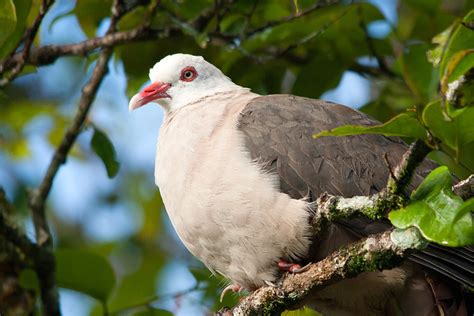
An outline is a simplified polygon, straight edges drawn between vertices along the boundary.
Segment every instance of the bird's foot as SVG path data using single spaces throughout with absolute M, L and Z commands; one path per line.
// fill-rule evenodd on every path
M 311 263 L 309 263 L 306 265 L 302 267 L 298 264 L 288 262 L 282 259 L 281 258 L 278 262 L 278 268 L 282 271 L 287 271 L 291 273 L 300 273 L 304 272 L 308 270 Z
M 231 284 L 224 288 L 225 289 L 221 292 L 220 299 L 221 304 L 227 292 L 231 291 L 232 292 L 237 293 L 235 292 L 239 293 L 244 289 L 238 284 Z
M 265 284 L 270 287 L 276 288 L 277 286 L 276 284 L 270 281 L 266 280 L 264 280 Z

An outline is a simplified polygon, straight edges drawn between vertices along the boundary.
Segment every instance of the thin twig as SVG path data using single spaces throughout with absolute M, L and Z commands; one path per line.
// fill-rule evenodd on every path
M 85 56 L 99 48 L 111 47 L 138 41 L 144 41 L 170 37 L 182 34 L 184 30 L 179 26 L 170 26 L 163 28 L 153 28 L 146 22 L 145 24 L 129 31 L 114 32 L 101 37 L 86 40 L 75 44 L 63 45 L 47 45 L 37 48 L 33 48 L 23 63 L 22 59 L 21 52 L 14 55 L 4 60 L 0 66 L 0 74 L 4 73 L 9 70 L 15 67 L 20 63 L 37 66 L 52 64 L 60 57 L 67 56 Z M 209 20 L 213 17 L 213 10 L 191 22 L 183 21 L 172 12 L 161 6 L 159 1 L 155 1 L 151 6 L 154 10 L 158 7 L 168 14 L 175 20 L 185 24 L 187 28 L 195 30 L 197 35 L 204 30 Z M 299 14 L 290 16 L 278 21 L 273 21 L 259 28 L 246 33 L 242 36 L 246 38 L 257 33 L 263 31 L 267 28 L 289 22 L 307 15 L 321 7 L 333 4 L 337 4 L 337 1 L 331 1 L 323 4 L 317 3 Z M 236 38 L 232 36 L 228 36 L 215 32 L 209 34 L 211 42 L 216 45 L 234 45 Z M 296 44 L 281 51 L 277 55 L 287 54 L 287 52 L 301 43 Z M 328 26 L 324 26 L 318 33 L 324 31 Z M 268 56 L 274 59 L 275 56 Z M 315 36 L 314 33 L 311 38 Z
M 25 65 L 29 55 L 31 47 L 40 25 L 45 15 L 48 11 L 51 6 L 54 2 L 54 0 L 43 0 L 42 4 L 40 7 L 39 13 L 31 27 L 25 31 L 22 39 L 25 42 L 23 50 L 19 54 L 19 59 L 15 66 L 5 77 L 0 80 L 0 87 L 4 86 L 16 77 L 21 71 Z
M 459 196 L 463 199 L 466 200 L 474 197 L 474 174 L 472 174 L 466 179 L 462 181 L 453 186 L 453 190 L 455 194 Z
M 44 310 L 46 315 L 60 315 L 59 302 L 55 278 L 55 259 L 53 253 L 53 248 L 51 234 L 46 217 L 45 206 L 46 200 L 51 190 L 54 179 L 61 165 L 65 162 L 69 152 L 80 132 L 99 87 L 107 71 L 107 65 L 112 52 L 112 48 L 104 48 L 99 57 L 93 71 L 92 75 L 87 84 L 83 87 L 81 98 L 78 105 L 78 109 L 71 125 L 66 132 L 60 144 L 56 150 L 51 161 L 44 177 L 38 188 L 30 192 L 28 203 L 32 213 L 36 236 L 36 241 L 41 250 L 36 258 L 36 269 L 40 282 L 41 296 Z M 117 22 L 122 15 L 126 13 L 121 4 L 121 0 L 114 0 L 112 8 L 112 16 L 107 35 L 115 31 Z
M 168 299 L 181 297 L 194 292 L 199 291 L 205 290 L 205 288 L 201 287 L 199 281 L 194 285 L 186 289 L 172 293 L 163 294 L 159 295 L 158 294 L 150 297 L 146 299 L 141 302 L 124 307 L 111 313 L 111 315 L 116 316 L 122 315 L 132 311 L 137 311 L 135 310 L 146 308 L 158 302 Z
M 373 39 L 368 32 L 367 26 L 364 19 L 363 14 L 363 10 L 361 6 L 359 6 L 358 9 L 359 20 L 359 24 L 364 34 L 368 48 L 370 52 L 376 59 L 380 70 L 386 75 L 390 77 L 395 77 L 396 75 L 387 65 L 383 57 L 378 54 L 374 44 Z
M 26 63 L 30 65 L 38 66 L 42 66 L 54 63 L 59 58 L 65 56 L 85 56 L 99 48 L 111 47 L 138 41 L 158 39 L 176 34 L 180 31 L 176 28 L 154 29 L 144 26 L 140 26 L 129 31 L 116 32 L 108 34 L 104 36 L 86 40 L 75 44 L 61 45 L 47 45 L 37 48 L 33 48 Z M 0 73 L 10 69 L 18 64 L 22 58 L 19 52 L 4 62 L 3 69 L 0 66 Z
M 321 1 L 321 0 L 304 10 L 299 12 L 298 14 L 295 14 L 276 21 L 269 21 L 268 23 L 246 33 L 244 37 L 249 37 L 273 27 L 274 27 L 293 21 L 299 18 L 303 17 L 312 13 L 323 7 L 326 7 L 332 5 L 336 5 L 340 2 L 336 0 L 330 1 Z
M 289 45 L 286 48 L 271 52 L 267 52 L 264 54 L 257 54 L 250 52 L 246 50 L 240 45 L 236 46 L 235 48 L 240 51 L 243 55 L 252 59 L 257 63 L 261 63 L 278 58 L 285 57 L 289 59 L 293 62 L 300 63 L 304 63 L 304 59 L 298 56 L 295 56 L 288 54 L 293 50 L 298 47 L 305 44 L 326 31 L 329 27 L 336 23 L 346 15 L 352 8 L 350 7 L 338 16 L 325 24 L 320 28 L 309 34 L 300 40 L 295 43 Z

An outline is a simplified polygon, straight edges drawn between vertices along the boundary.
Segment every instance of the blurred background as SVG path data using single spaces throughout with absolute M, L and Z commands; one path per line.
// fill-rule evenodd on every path
M 329 5 L 301 18 L 261 30 L 247 37 L 239 36 L 247 30 L 255 30 L 270 21 L 277 21 L 311 6 L 315 1 L 280 0 L 276 1 L 230 1 L 218 24 L 227 41 L 223 44 L 215 43 L 205 33 L 195 34 L 190 30 L 158 40 L 126 44 L 117 48 L 109 65 L 109 71 L 99 90 L 85 128 L 64 165 L 57 175 L 47 206 L 56 247 L 83 249 L 105 256 L 113 267 L 117 282 L 109 301 L 109 309 L 124 314 L 143 310 L 139 307 L 149 305 L 180 315 L 203 315 L 219 307 L 218 294 L 225 284 L 223 280 L 215 277 L 185 250 L 171 227 L 154 181 L 155 145 L 164 112 L 156 105 L 150 105 L 133 112 L 127 110 L 128 99 L 148 82 L 148 69 L 166 55 L 179 52 L 201 55 L 221 69 L 237 83 L 261 94 L 288 93 L 328 100 L 360 109 L 383 121 L 404 110 L 427 100 L 436 90 L 436 81 L 422 93 L 416 93 L 402 76 L 408 67 L 425 67 L 427 50 L 433 47 L 430 39 L 474 7 L 473 0 L 401 0 L 341 1 L 339 5 Z M 26 190 L 40 183 L 54 151 L 73 116 L 82 87 L 89 77 L 97 56 L 97 51 L 85 57 L 63 57 L 51 65 L 35 68 L 26 68 L 20 77 L 0 92 L 0 185 L 20 212 L 14 216 L 33 239 L 34 232 L 26 202 Z M 44 18 L 35 45 L 68 44 L 103 35 L 109 25 L 110 1 L 88 0 L 74 1 L 58 0 Z M 212 5 L 213 1 L 170 0 L 161 2 L 170 12 L 158 11 L 154 23 L 161 25 L 190 20 Z M 61 307 L 64 315 L 76 316 L 102 313 L 100 304 L 93 297 L 71 290 L 61 289 Z M 116 176 L 109 178 L 101 160 L 94 152 L 90 145 L 94 127 L 107 135 L 115 149 L 120 168 Z M 122 19 L 119 25 L 120 30 L 130 29 L 142 23 L 145 8 L 140 6 Z M 222 305 L 231 305 L 237 298 L 229 294 Z M 38 6 L 38 1 L 32 1 L 32 7 Z M 138 309 L 125 309 L 137 305 Z

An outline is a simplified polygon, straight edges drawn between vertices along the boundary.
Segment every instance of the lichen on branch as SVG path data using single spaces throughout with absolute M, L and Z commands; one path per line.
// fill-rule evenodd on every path
M 273 287 L 269 286 L 260 288 L 240 301 L 232 310 L 224 310 L 218 313 L 224 315 L 277 315 L 287 309 L 299 308 L 311 294 L 321 290 L 328 286 L 346 278 L 354 277 L 364 272 L 375 271 L 397 267 L 412 250 L 425 248 L 426 243 L 415 227 L 405 230 L 387 231 L 367 238 L 339 250 L 319 262 L 310 265 L 306 271 L 298 274 L 287 274 Z

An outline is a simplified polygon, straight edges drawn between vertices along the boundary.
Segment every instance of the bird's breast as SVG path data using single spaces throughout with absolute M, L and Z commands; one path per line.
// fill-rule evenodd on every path
M 228 96 L 208 100 L 182 108 L 171 117 L 166 118 L 160 131 L 156 161 L 155 178 L 173 226 L 187 248 L 208 266 L 247 287 L 253 287 L 275 279 L 274 263 L 280 258 L 302 255 L 307 249 L 309 242 L 307 237 L 308 215 L 306 202 L 292 199 L 279 191 L 279 185 L 277 176 L 262 172 L 260 166 L 251 160 L 249 153 L 245 149 L 243 137 L 236 127 L 238 116 L 245 106 L 255 95 L 249 93 L 238 98 L 238 102 L 228 102 Z

